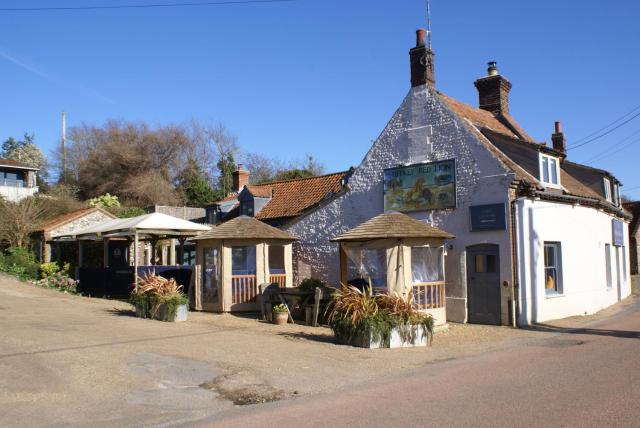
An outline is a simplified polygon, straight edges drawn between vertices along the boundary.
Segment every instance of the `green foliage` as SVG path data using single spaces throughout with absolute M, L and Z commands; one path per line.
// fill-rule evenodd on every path
M 162 308 L 166 308 L 166 313 L 162 320 L 167 321 L 172 321 L 175 317 L 178 306 L 185 305 L 189 303 L 188 297 L 181 291 L 182 286 L 177 284 L 174 279 L 167 279 L 154 274 L 147 274 L 143 277 L 138 279 L 138 283 L 130 295 L 130 303 L 136 307 L 136 311 L 141 318 L 148 318 L 161 319 L 158 317 Z
M 419 327 L 421 327 L 422 337 L 432 339 L 434 321 L 431 315 L 419 311 L 414 307 L 411 294 L 406 298 L 381 293 L 374 294 L 371 287 L 363 291 L 351 286 L 343 286 L 340 291 L 335 293 L 328 311 L 328 317 L 330 325 L 338 341 L 344 343 L 366 344 L 370 340 L 374 342 L 380 342 L 383 347 L 389 347 L 392 330 L 397 329 L 402 339 L 407 342 L 414 343 L 417 338 Z
M 193 207 L 202 207 L 216 199 L 216 192 L 210 187 L 207 175 L 202 169 L 194 160 L 190 160 L 188 165 L 179 178 L 179 187 L 181 188 L 184 195 L 185 205 Z
M 146 214 L 148 213 L 142 208 L 138 207 L 119 207 L 115 208 L 111 208 L 108 210 L 119 218 L 128 218 L 135 217 Z
M 223 198 L 232 190 L 233 186 L 233 173 L 236 169 L 236 165 L 233 153 L 232 152 L 228 152 L 221 157 L 218 161 L 216 165 L 220 173 L 218 180 L 218 190 L 219 194 L 218 197 Z
M 0 259 L 0 270 L 1 270 L 22 280 L 37 280 L 39 273 L 39 265 L 35 259 L 35 255 L 28 249 L 20 247 L 14 247 L 8 249 L 4 255 Z
M 87 201 L 87 205 L 90 207 L 114 208 L 121 207 L 118 197 L 109 193 L 108 193 L 92 198 Z
M 272 312 L 275 313 L 284 313 L 288 312 L 288 309 L 286 305 L 281 303 L 272 307 Z
M 68 275 L 70 268 L 70 264 L 66 263 L 61 266 L 55 262 L 46 263 L 40 264 L 39 271 L 41 280 L 52 277 L 57 274 Z
M 70 277 L 66 273 L 62 270 L 55 272 L 48 276 L 36 282 L 36 285 L 45 288 L 55 289 L 65 293 L 76 294 L 78 282 Z M 67 267 L 68 270 L 68 264 Z
M 314 175 L 311 171 L 304 169 L 295 168 L 292 169 L 280 171 L 276 174 L 275 180 L 277 181 L 297 179 L 304 178 L 312 177 Z

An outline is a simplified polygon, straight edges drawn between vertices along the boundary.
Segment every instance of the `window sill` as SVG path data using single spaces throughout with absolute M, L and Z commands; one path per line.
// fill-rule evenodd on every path
M 556 293 L 552 294 L 546 294 L 545 297 L 547 299 L 551 299 L 565 297 L 565 294 L 563 293 Z

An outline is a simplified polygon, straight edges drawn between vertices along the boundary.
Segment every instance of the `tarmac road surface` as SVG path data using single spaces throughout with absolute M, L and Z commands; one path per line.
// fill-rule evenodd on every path
M 231 427 L 330 427 L 489 426 L 600 427 L 623 426 L 640 427 L 640 306 L 638 297 L 632 297 L 636 300 L 622 312 L 584 328 L 574 329 L 558 329 L 556 335 L 525 346 L 433 364 L 400 376 L 396 380 L 369 384 L 338 393 L 307 397 L 299 400 L 279 402 L 258 407 L 234 409 L 202 422 L 202 426 Z

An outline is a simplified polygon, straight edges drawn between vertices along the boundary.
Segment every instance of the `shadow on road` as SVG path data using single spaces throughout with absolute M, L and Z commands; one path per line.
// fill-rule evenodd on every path
M 307 340 L 311 341 L 327 343 L 335 343 L 335 337 L 321 334 L 316 334 L 300 332 L 281 332 L 283 333 L 278 333 L 278 335 L 290 338 Z
M 567 328 L 544 324 L 537 324 L 526 328 L 527 330 L 540 331 L 542 332 L 557 333 L 592 335 L 607 336 L 612 337 L 636 339 L 640 339 L 640 332 L 636 331 L 613 330 L 605 329 L 581 328 Z

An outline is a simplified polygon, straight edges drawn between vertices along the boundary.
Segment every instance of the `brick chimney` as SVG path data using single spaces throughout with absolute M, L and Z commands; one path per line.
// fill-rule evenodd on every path
M 244 169 L 242 164 L 237 164 L 237 170 L 233 172 L 233 191 L 238 192 L 246 185 L 248 185 L 249 181 L 250 172 Z
M 561 153 L 566 155 L 566 139 L 562 131 L 561 122 L 557 121 L 555 123 L 555 133 L 553 133 L 551 138 L 552 140 L 553 148 L 557 151 Z
M 511 83 L 505 78 L 499 74 L 496 61 L 488 62 L 488 75 L 473 82 L 479 92 L 479 107 L 496 115 L 505 114 L 509 114 L 509 93 L 512 87 Z
M 420 86 L 425 84 L 431 87 L 435 87 L 434 66 L 434 53 L 432 49 L 426 45 L 426 30 L 420 29 L 416 31 L 417 38 L 416 47 L 412 48 L 409 53 L 410 57 L 411 73 L 411 83 L 412 87 Z

